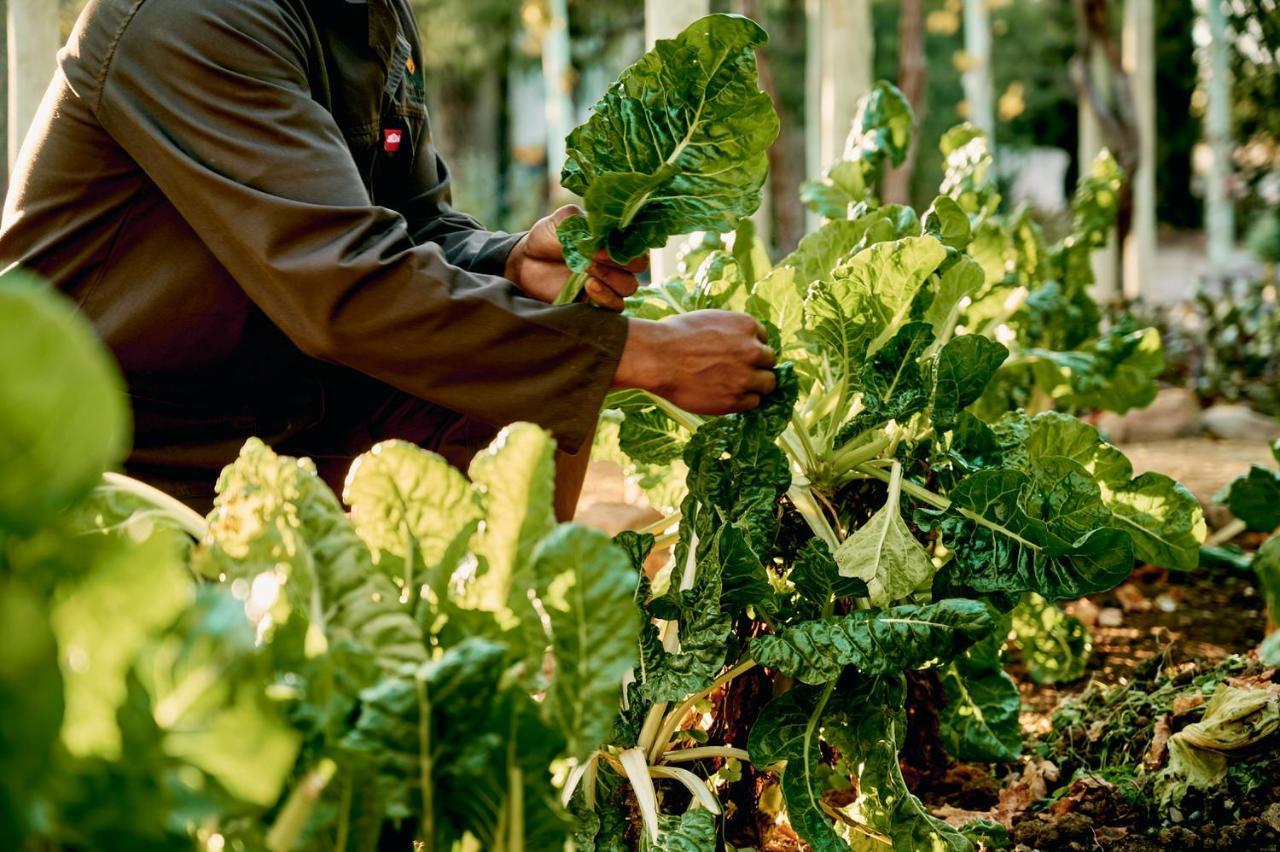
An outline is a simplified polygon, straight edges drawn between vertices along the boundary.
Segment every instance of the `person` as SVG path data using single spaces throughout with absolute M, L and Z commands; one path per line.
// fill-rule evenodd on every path
M 309 456 L 337 490 L 353 457 L 385 438 L 411 440 L 462 466 L 507 423 L 532 420 L 558 440 L 557 513 L 566 519 L 574 510 L 602 401 L 610 388 L 643 388 L 697 414 L 719 414 L 750 409 L 774 388 L 773 357 L 758 322 L 743 314 L 704 310 L 659 323 L 626 318 L 619 314 L 643 267 L 597 258 L 586 291 L 591 304 L 550 305 L 568 275 L 554 227 L 575 209 L 562 209 L 521 234 L 492 233 L 450 206 L 450 175 L 435 151 L 425 105 L 422 48 L 409 0 L 92 0 L 77 24 L 16 165 L 0 226 L 0 260 L 33 269 L 77 301 L 122 365 L 135 415 L 135 443 L 125 469 L 202 510 L 210 507 L 217 473 L 254 434 L 282 452 Z

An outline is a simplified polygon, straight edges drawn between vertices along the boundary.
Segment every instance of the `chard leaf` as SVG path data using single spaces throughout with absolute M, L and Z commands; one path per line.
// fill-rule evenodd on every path
M 872 606 L 881 608 L 907 597 L 922 587 L 927 587 L 935 569 L 931 558 L 914 536 L 901 514 L 898 489 L 891 484 L 889 497 L 884 506 L 839 546 L 834 555 L 841 576 L 858 578 L 865 583 Z M 901 467 L 895 467 L 895 477 L 901 477 Z
M 626 262 L 665 244 L 670 236 L 701 230 L 727 232 L 757 209 L 768 166 L 766 151 L 778 134 L 778 120 L 769 97 L 759 89 L 754 50 L 766 41 L 766 33 L 748 18 L 713 14 L 695 22 L 674 39 L 662 40 L 624 73 L 593 108 L 593 116 L 566 138 L 567 160 L 560 179 L 565 188 L 584 197 L 589 237 L 579 221 L 561 229 L 561 238 L 577 271 L 585 270 L 581 263 L 603 248 L 618 262 Z
M 1008 351 L 1004 346 L 981 335 L 971 334 L 951 339 L 939 352 L 935 369 L 932 416 L 936 432 L 945 432 L 954 427 L 961 412 L 980 398 L 987 385 L 1008 356 Z
M 282 593 L 272 611 L 273 621 L 280 626 L 296 616 L 307 625 L 295 633 L 306 636 L 307 647 L 298 649 L 299 658 L 313 656 L 347 640 L 376 655 L 379 666 L 390 672 L 407 663 L 421 663 L 427 655 L 420 628 L 399 602 L 401 591 L 387 576 L 375 568 L 371 554 L 328 487 L 319 478 L 311 461 L 279 456 L 257 438 L 247 441 L 235 463 L 223 470 L 206 539 L 193 557 L 193 567 L 205 576 L 252 582 L 263 575 L 280 584 Z
M 909 237 L 895 241 L 873 245 L 855 255 L 835 269 L 829 289 L 832 297 L 839 305 L 838 315 L 849 321 L 857 317 L 864 326 L 858 332 L 871 340 L 868 350 L 872 354 L 897 333 L 900 325 L 906 320 L 917 293 L 946 257 L 946 249 L 933 237 Z M 830 318 L 833 314 L 829 310 L 815 318 Z
M 683 448 L 690 436 L 686 431 L 655 406 L 628 406 L 624 409 L 625 417 L 619 429 L 619 443 L 622 450 L 633 461 L 644 464 L 665 465 L 679 459 Z
M 17 268 L 0 277 L 0 399 L 0 521 L 0 526 L 28 532 L 87 493 L 100 481 L 103 471 L 116 467 L 126 455 L 131 431 L 123 378 L 89 324 L 74 307 L 33 276 Z
M 961 481 L 950 493 L 951 507 L 941 516 L 944 539 L 956 555 L 944 570 L 947 582 L 982 593 L 1035 591 L 1052 600 L 1071 599 L 1115 587 L 1130 573 L 1133 563 L 1133 545 L 1128 533 L 1106 525 L 1110 520 L 1096 482 L 1077 463 L 1061 457 L 1036 468 L 1032 474 L 1010 469 L 980 470 Z
M 846 852 L 849 847 L 836 833 L 822 807 L 822 796 L 826 789 L 818 773 L 824 705 L 820 689 L 796 687 L 770 702 L 761 712 L 750 732 L 747 747 L 752 762 L 758 769 L 785 762 L 780 781 L 790 823 L 797 833 L 817 852 Z
M 635 666 L 641 625 L 640 611 L 632 601 L 638 579 L 627 554 L 602 533 L 564 524 L 543 541 L 536 552 L 534 567 L 537 595 L 545 612 L 555 670 L 542 709 L 544 719 L 564 736 L 568 755 L 582 760 L 607 739 L 618 711 L 623 676 Z
M 1092 642 L 1087 627 L 1078 619 L 1065 613 L 1058 607 L 1036 594 L 1027 594 L 1012 612 L 1012 629 L 1021 651 L 1022 660 L 1034 682 L 1047 685 L 1071 682 L 1084 676 L 1092 651 Z
M 946 662 L 992 631 L 993 623 L 985 605 L 975 600 L 951 599 L 923 606 L 904 605 L 885 610 L 857 610 L 848 614 L 799 623 L 776 634 L 757 637 L 751 643 L 752 655 L 760 663 L 810 684 L 828 683 L 838 677 L 846 666 L 854 666 L 867 675 L 921 668 Z
M 1111 524 L 1130 534 L 1137 558 L 1163 567 L 1180 570 L 1192 570 L 1199 562 L 1199 550 L 1207 531 L 1199 501 L 1185 487 L 1163 474 L 1146 473 L 1134 478 L 1131 464 L 1121 452 L 1103 441 L 1094 427 L 1066 415 L 1049 412 L 1030 419 L 1025 444 L 1030 466 L 1047 464 L 1056 458 L 1067 458 L 1083 466 L 1098 482 L 1103 503 L 1113 516 Z
M 962 315 L 964 300 L 971 297 L 980 290 L 984 282 L 984 273 L 982 267 L 970 257 L 962 255 L 952 258 L 949 265 L 945 264 L 932 301 L 925 313 L 924 320 L 933 325 L 936 335 L 942 339 L 951 333 Z
M 801 200 L 814 212 L 831 219 L 844 218 L 849 207 L 870 198 L 885 163 L 899 165 L 904 161 L 914 127 L 914 117 L 909 103 L 896 87 L 885 81 L 878 81 L 869 93 L 860 98 L 842 159 L 827 169 L 821 181 L 806 181 L 801 187 Z
M 152 703 L 152 716 L 162 735 L 163 750 L 168 756 L 209 774 L 234 798 L 263 808 L 275 804 L 296 761 L 301 737 L 282 720 L 266 696 L 269 674 L 264 656 L 255 645 L 254 629 L 245 616 L 245 605 L 220 589 L 200 592 L 194 605 L 140 657 L 135 670 Z
M 556 525 L 554 510 L 554 469 L 555 443 L 548 433 L 533 424 L 517 423 L 504 429 L 489 448 L 477 455 L 470 465 L 470 478 L 479 495 L 485 519 L 484 530 L 475 538 L 475 551 L 484 561 L 485 569 L 463 593 L 459 602 L 469 607 L 495 613 L 504 621 L 509 620 L 513 595 L 523 603 L 524 590 L 533 584 L 526 581 L 535 547 Z
M 891 228 L 883 234 L 885 239 L 893 239 L 892 224 L 884 210 L 877 208 L 851 219 L 833 218 L 815 231 L 801 238 L 795 250 L 779 262 L 779 267 L 788 267 L 794 270 L 796 280 L 802 292 L 814 281 L 828 280 L 840 263 L 865 246 L 863 242 L 873 227 L 880 223 L 888 224 Z M 871 243 L 883 241 L 882 239 L 871 239 Z
M 345 484 L 343 499 L 351 508 L 351 522 L 374 556 L 375 564 L 399 582 L 402 588 L 416 598 L 420 585 L 428 583 L 436 596 L 443 596 L 448 579 L 461 559 L 482 516 L 477 497 L 466 478 L 441 457 L 404 441 L 387 441 L 379 444 L 355 460 Z
M 37 799 L 52 770 L 60 731 L 64 724 L 64 678 L 59 666 L 59 647 L 51 626 L 45 600 L 19 578 L 0 576 L 0 624 L 4 624 L 4 641 L 0 643 L 0 706 L 4 706 L 4 721 L 0 725 L 0 765 L 5 766 L 0 778 L 0 835 L 24 849 L 24 835 L 33 827 Z
M 891 420 L 902 422 L 927 406 L 931 394 L 932 376 L 932 364 L 922 359 L 934 339 L 933 329 L 928 323 L 912 322 L 902 326 L 861 370 L 862 400 L 865 410 L 855 418 L 855 424 L 862 424 L 862 428 L 851 430 L 856 434 L 875 424 Z
M 795 560 L 791 571 L 790 578 L 797 591 L 805 600 L 819 608 L 825 607 L 832 598 L 863 597 L 868 594 L 867 584 L 858 578 L 842 576 L 836 561 L 826 544 L 817 537 L 808 541 Z
M 976 846 L 960 832 L 933 816 L 909 790 L 902 775 L 898 755 L 906 735 L 905 680 L 899 673 L 876 678 L 857 678 L 837 691 L 831 703 L 825 735 L 843 756 L 846 764 L 859 767 L 858 786 L 862 797 L 857 815 L 869 828 L 890 839 L 893 852 L 974 852 Z M 882 840 L 859 843 L 858 848 L 885 848 Z
M 939 714 L 943 744 L 949 754 L 959 761 L 1014 761 L 1021 754 L 1020 695 L 1017 685 L 1002 668 L 975 671 L 960 658 L 944 670 L 941 682 L 948 702 Z
M 1259 587 L 1267 604 L 1268 618 L 1271 623 L 1280 623 L 1280 537 L 1271 537 L 1260 547 L 1251 564 L 1256 576 Z
M 771 324 L 778 329 L 781 343 L 780 354 L 785 355 L 791 354 L 801 344 L 800 333 L 804 328 L 805 301 L 808 288 L 795 269 L 780 264 L 756 284 L 748 304 L 748 312 L 761 321 Z
M 925 233 L 934 236 L 947 247 L 963 252 L 972 238 L 971 225 L 967 214 L 954 199 L 944 195 L 936 198 L 925 215 L 922 226 Z
M 717 836 L 715 817 L 711 812 L 700 808 L 692 807 L 679 817 L 663 815 L 659 818 L 659 836 L 655 842 L 648 843 L 643 847 L 656 852 L 715 852 Z
M 64 746 L 72 755 L 117 760 L 122 756 L 122 738 L 116 717 L 127 696 L 127 676 L 137 655 L 191 605 L 195 598 L 195 585 L 184 563 L 182 538 L 172 530 L 156 527 L 148 538 L 135 543 L 125 534 L 113 533 L 97 538 L 89 552 L 92 569 L 77 579 L 59 585 L 48 618 L 55 634 L 62 663 L 65 707 L 61 737 Z
M 1214 497 L 1217 501 L 1225 504 L 1236 518 L 1245 523 L 1249 530 L 1260 532 L 1271 532 L 1280 526 L 1280 475 L 1262 466 L 1254 465 L 1247 474 L 1236 478 L 1224 491 Z

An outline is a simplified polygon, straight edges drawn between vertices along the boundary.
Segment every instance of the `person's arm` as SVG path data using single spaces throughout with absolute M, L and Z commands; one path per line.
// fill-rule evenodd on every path
M 574 450 L 589 437 L 606 390 L 613 384 L 628 333 L 627 319 L 584 305 L 554 308 L 517 295 L 504 279 L 463 271 L 448 263 L 438 244 L 415 244 L 402 215 L 371 205 L 342 135 L 329 113 L 313 97 L 307 72 L 309 41 L 305 24 L 277 0 L 147 0 L 121 34 L 95 95 L 97 116 L 104 127 L 141 166 L 253 300 L 304 352 L 360 371 L 424 399 L 493 423 L 529 419 L 551 430 L 567 449 Z

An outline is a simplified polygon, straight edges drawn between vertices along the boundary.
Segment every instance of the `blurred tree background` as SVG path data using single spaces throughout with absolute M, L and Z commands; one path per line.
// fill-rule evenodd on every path
M 521 228 L 561 200 L 547 170 L 547 85 L 542 75 L 549 27 L 558 6 L 567 11 L 571 72 L 562 83 L 570 91 L 577 123 L 617 73 L 643 51 L 644 4 L 635 0 L 411 0 L 423 32 L 433 135 L 453 170 L 455 203 L 494 227 Z M 1280 204 L 1280 0 L 1156 0 L 1158 214 L 1163 225 L 1186 229 L 1201 226 L 1202 206 L 1196 168 L 1205 102 L 1196 56 L 1207 38 L 1201 19 L 1206 2 L 1223 2 L 1233 33 L 1233 122 L 1238 146 L 1236 195 L 1246 224 L 1251 211 Z M 1062 184 L 1070 187 L 1077 173 L 1078 98 L 1069 72 L 1079 39 L 1075 0 L 988 0 L 992 32 L 991 68 L 998 123 L 996 143 L 1002 152 L 1044 148 L 1064 150 L 1071 159 Z M 924 55 L 920 142 L 909 187 L 913 202 L 927 203 L 942 176 L 937 141 L 945 130 L 969 116 L 961 80 L 968 61 L 963 42 L 963 0 L 872 0 L 876 76 L 900 82 L 900 42 L 905 31 L 919 42 Z M 762 62 L 763 84 L 775 98 L 784 130 L 774 151 L 769 206 L 774 249 L 787 250 L 804 230 L 804 213 L 794 193 L 805 172 L 806 0 L 715 0 L 713 10 L 745 13 L 762 21 L 772 38 Z M 67 32 L 85 0 L 59 0 Z M 1110 5 L 1118 22 L 1122 3 L 1113 0 Z

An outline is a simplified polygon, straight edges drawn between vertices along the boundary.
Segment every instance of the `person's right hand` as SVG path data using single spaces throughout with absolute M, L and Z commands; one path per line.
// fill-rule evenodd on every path
M 614 383 L 618 388 L 638 388 L 658 394 L 688 412 L 704 415 L 719 415 L 753 409 L 760 404 L 761 398 L 774 390 L 777 381 L 772 369 L 776 362 L 775 354 L 765 342 L 765 331 L 759 322 L 746 314 L 715 310 L 703 310 L 680 315 L 660 322 L 631 319 L 628 337 Z

